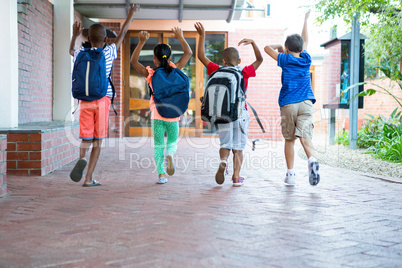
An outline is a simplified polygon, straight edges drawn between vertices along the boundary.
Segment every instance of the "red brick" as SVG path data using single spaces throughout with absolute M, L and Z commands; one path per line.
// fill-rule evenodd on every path
M 45 175 L 44 171 L 43 171 L 40 169 L 36 170 L 31 170 L 29 171 L 29 175 L 34 176 L 40 176 Z
M 8 160 L 7 163 L 7 172 L 11 169 L 16 169 L 17 164 L 16 163 L 17 161 L 12 160 Z
M 27 152 L 8 152 L 7 155 L 7 159 L 10 160 L 28 160 L 29 158 L 29 153 Z
M 28 141 L 28 134 L 8 134 L 7 138 L 8 142 L 13 142 Z
M 29 160 L 41 160 L 42 158 L 42 152 L 29 152 Z
M 41 168 L 42 164 L 41 161 L 35 160 L 29 160 L 25 161 L 17 161 L 17 168 L 20 169 L 24 169 L 37 168 Z
M 16 175 L 28 175 L 29 171 L 30 170 L 12 170 L 8 169 L 7 173 L 9 174 Z
M 16 151 L 16 143 L 14 143 L 8 142 L 7 145 L 7 151 Z
M 38 142 L 42 141 L 42 134 L 30 134 L 29 137 L 29 141 L 33 142 L 37 141 L 35 142 Z
M 18 143 L 17 146 L 17 150 L 20 151 L 40 151 L 42 148 L 42 144 L 40 143 Z

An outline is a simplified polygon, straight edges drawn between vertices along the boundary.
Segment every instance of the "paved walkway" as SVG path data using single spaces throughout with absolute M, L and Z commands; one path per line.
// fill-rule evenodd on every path
M 9 196 L 0 199 L 0 267 L 402 267 L 402 179 L 380 178 L 325 166 L 321 166 L 322 182 L 315 187 L 309 186 L 305 161 L 298 158 L 296 170 L 300 176 L 295 187 L 287 187 L 282 184 L 285 165 L 281 142 L 271 142 L 259 143 L 259 148 L 252 152 L 249 145 L 245 152 L 245 163 L 243 174 L 246 178 L 245 185 L 239 188 L 233 187 L 228 179 L 222 187 L 215 184 L 214 176 L 217 165 L 217 140 L 213 138 L 183 138 L 180 142 L 176 157 L 177 173 L 164 185 L 155 184 L 157 178 L 152 161 L 152 151 L 149 138 L 131 138 L 125 141 L 110 139 L 101 155 L 96 175 L 103 185 L 99 187 L 85 188 L 67 178 L 74 163 L 44 177 L 8 177 Z

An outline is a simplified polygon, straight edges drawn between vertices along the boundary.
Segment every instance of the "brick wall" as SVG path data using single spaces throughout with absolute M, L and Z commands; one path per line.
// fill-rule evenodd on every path
M 370 118 L 365 114 L 370 114 L 376 116 L 383 115 L 387 118 L 396 107 L 400 107 L 398 103 L 389 95 L 385 94 L 376 93 L 376 94 L 372 96 L 364 97 L 364 108 L 359 110 L 359 118 Z M 380 86 L 388 90 L 397 97 L 402 98 L 402 89 L 398 86 L 396 82 L 392 82 L 387 77 L 386 79 L 366 80 L 367 84 L 365 86 L 365 90 L 372 88 L 378 90 L 382 92 L 380 88 L 374 85 L 375 84 Z M 399 108 L 401 112 L 402 108 Z
M 28 175 L 43 176 L 73 161 L 79 157 L 79 139 L 78 141 L 79 128 L 77 124 L 72 126 L 67 126 L 51 128 L 44 126 L 35 130 L 9 130 L 7 136 L 7 171 L 9 174 L 22 175 Z
M 7 136 L 5 135 L 0 135 L 0 197 L 4 196 L 7 192 L 7 176 L 6 171 L 7 173 L 7 157 L 6 153 L 7 145 Z
M 19 124 L 33 122 L 48 121 L 52 121 L 53 81 L 53 32 L 52 28 L 53 24 L 53 5 L 47 0 L 32 0 L 32 4 L 21 4 L 25 11 L 19 13 L 18 35 L 19 45 Z
M 241 59 L 241 66 L 252 64 L 255 60 L 255 58 L 252 46 L 238 46 L 238 42 L 244 38 L 254 39 L 259 48 L 264 59 L 264 61 L 256 72 L 256 77 L 249 79 L 247 94 L 247 100 L 256 110 L 264 126 L 266 133 L 262 133 L 261 130 L 250 109 L 249 110 L 251 118 L 249 134 L 252 138 L 257 137 L 272 140 L 282 140 L 280 121 L 280 114 L 278 102 L 278 98 L 281 86 L 281 69 L 277 66 L 276 61 L 272 60 L 263 50 L 266 45 L 271 44 L 284 42 L 284 30 L 276 30 L 272 29 L 260 30 L 262 29 L 254 30 L 238 30 L 228 33 L 228 46 L 236 47 L 239 51 Z

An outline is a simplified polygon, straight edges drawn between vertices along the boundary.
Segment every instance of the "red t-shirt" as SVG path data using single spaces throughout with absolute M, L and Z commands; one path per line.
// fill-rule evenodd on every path
M 248 65 L 243 68 L 242 73 L 244 78 L 245 86 L 245 92 L 247 91 L 248 85 L 248 79 L 251 77 L 255 77 L 256 75 L 255 69 L 253 65 L 251 64 L 252 65 Z M 221 67 L 215 63 L 211 62 L 210 62 L 207 67 L 207 75 L 209 75 L 213 73 L 215 71 Z M 247 109 L 247 104 L 245 104 L 245 108 Z

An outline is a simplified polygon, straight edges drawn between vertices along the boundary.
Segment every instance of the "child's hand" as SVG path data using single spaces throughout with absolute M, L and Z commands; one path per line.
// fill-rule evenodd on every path
M 238 44 L 239 47 L 241 44 L 246 45 L 252 44 L 254 41 L 251 39 L 247 39 L 245 38 L 241 40 Z
M 75 21 L 73 25 L 73 36 L 78 37 L 81 33 L 83 29 L 81 26 L 81 22 L 79 21 Z
M 182 29 L 178 27 L 173 27 L 175 28 L 172 28 L 173 35 L 171 36 L 173 36 L 177 39 L 183 38 L 183 34 Z
M 138 33 L 139 40 L 140 42 L 144 42 L 144 43 L 149 39 L 150 35 L 147 31 L 142 31 Z
M 133 18 L 134 14 L 139 11 L 140 7 L 140 5 L 139 4 L 135 4 L 137 5 L 131 4 L 129 9 L 128 16 L 129 18 Z
M 202 23 L 198 22 L 197 21 L 194 25 L 194 26 L 196 29 L 199 35 L 202 36 L 205 34 L 205 31 L 203 26 Z
M 308 10 L 305 15 L 305 20 L 308 20 L 311 10 Z

